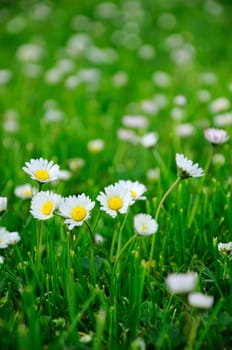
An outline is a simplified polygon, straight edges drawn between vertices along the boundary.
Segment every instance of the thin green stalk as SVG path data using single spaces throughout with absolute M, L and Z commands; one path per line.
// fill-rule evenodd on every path
M 120 227 L 119 233 L 118 236 L 118 242 L 116 256 L 116 261 L 119 254 L 120 254 L 122 239 L 122 232 L 126 222 L 128 216 L 129 210 L 128 208 L 128 210 Z
M 159 214 L 162 206 L 164 202 L 168 196 L 179 182 L 180 182 L 181 178 L 182 177 L 177 177 L 177 178 L 174 183 L 170 186 L 161 199 L 156 211 L 155 216 L 155 220 L 158 221 Z M 152 240 L 150 253 L 149 262 L 149 269 L 151 266 L 154 250 L 155 240 L 155 235 L 153 235 Z
M 170 186 L 163 196 L 160 202 L 156 211 L 155 218 L 156 222 L 158 219 L 158 217 L 162 206 L 164 202 L 167 197 L 179 182 L 180 182 L 181 178 L 182 177 L 177 177 L 177 178 L 174 183 Z
M 92 283 L 95 287 L 97 281 L 96 272 L 95 255 L 95 241 L 93 233 L 88 223 L 85 220 L 85 224 L 88 230 L 88 231 L 90 238 L 91 243 L 90 250 L 90 274 Z
M 115 227 L 112 240 L 111 244 L 110 253 L 110 261 L 112 261 L 113 257 L 114 250 L 116 242 L 117 234 L 118 221 L 116 221 L 115 226 Z

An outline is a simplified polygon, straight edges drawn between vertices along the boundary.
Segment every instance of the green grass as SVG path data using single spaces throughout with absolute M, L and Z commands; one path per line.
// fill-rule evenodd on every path
M 0 1 L 0 70 L 9 70 L 12 76 L 9 82 L 0 84 L 0 119 L 1 165 L 0 194 L 8 199 L 7 209 L 1 218 L 1 226 L 20 234 L 21 242 L 0 251 L 5 260 L 0 267 L 0 348 L 23 350 L 32 349 L 125 350 L 150 349 L 231 349 L 232 304 L 231 260 L 218 252 L 217 243 L 232 241 L 231 167 L 232 163 L 231 138 L 224 144 L 213 148 L 213 152 L 224 155 L 225 165 L 217 165 L 212 161 L 211 152 L 212 146 L 204 139 L 204 128 L 215 127 L 214 118 L 219 113 L 212 113 L 209 108 L 211 101 L 223 96 L 231 102 L 231 32 L 230 13 L 232 9 L 230 1 L 193 1 L 175 0 L 113 1 L 117 10 L 108 19 L 98 16 L 100 1 L 52 1 L 44 2 L 48 16 L 40 20 L 35 18 L 35 10 L 40 2 L 26 0 L 20 2 Z M 69 232 L 61 217 L 56 216 L 47 221 L 37 221 L 30 214 L 30 200 L 19 199 L 14 193 L 16 186 L 29 182 L 37 186 L 22 169 L 26 161 L 41 157 L 51 160 L 70 171 L 69 160 L 76 157 L 84 159 L 84 167 L 71 172 L 70 180 L 44 185 L 43 189 L 49 189 L 63 196 L 85 193 L 93 200 L 107 186 L 121 179 L 141 182 L 147 187 L 146 201 L 137 201 L 126 215 L 118 215 L 115 220 L 101 210 L 97 200 L 88 222 L 93 234 L 101 234 L 104 239 L 103 243 L 92 245 L 87 225 Z M 182 153 L 208 171 L 203 178 L 187 179 L 178 184 L 163 203 L 158 218 L 159 229 L 154 236 L 131 239 L 135 233 L 133 222 L 134 215 L 142 212 L 155 216 L 161 198 L 175 180 L 176 172 L 175 153 Z M 195 271 L 199 277 L 198 290 L 205 294 L 214 296 L 214 306 L 202 313 L 192 308 L 184 300 L 168 291 L 165 280 L 169 273 Z M 120 140 L 117 136 L 124 115 L 144 115 L 149 121 L 149 127 L 135 131 L 139 136 L 154 130 L 160 136 L 154 150 Z M 67 52 L 67 44 L 71 37 L 81 33 L 87 34 L 93 43 L 88 48 L 113 49 L 113 61 L 101 62 L 85 50 L 78 56 Z M 28 43 L 35 43 L 43 48 L 45 54 L 34 63 L 41 72 L 36 78 L 25 75 L 28 65 L 17 58 L 18 47 Z M 186 49 L 194 53 L 189 61 L 179 64 L 173 61 L 174 50 L 167 46 L 167 39 L 176 34 Z M 74 66 L 56 83 L 50 84 L 45 81 L 46 73 L 65 58 Z M 67 79 L 85 69 L 96 69 L 99 75 L 89 82 L 82 82 L 72 89 L 67 88 Z M 168 103 L 151 116 L 142 110 L 143 100 L 155 100 L 160 93 L 166 97 Z M 64 120 L 48 123 L 43 119 L 50 100 L 55 101 L 56 108 L 64 113 Z M 181 121 L 171 118 L 174 106 L 173 99 L 176 95 L 185 95 L 187 102 L 183 109 L 184 117 Z M 175 129 L 181 123 L 191 123 L 196 131 L 188 138 L 179 138 Z M 152 75 L 158 71 L 169 73 L 170 83 L 167 87 L 156 86 Z M 95 154 L 88 151 L 88 141 L 99 138 L 106 143 L 103 151 Z M 155 57 L 145 60 L 138 55 L 139 47 L 146 44 L 155 48 Z M 9 118 L 9 110 L 15 111 L 18 130 L 8 131 L 5 122 Z M 128 82 L 118 87 L 111 82 L 115 74 L 122 71 L 127 74 Z M 150 181 L 146 172 L 152 168 L 160 168 L 160 178 Z M 169 27 L 173 18 L 169 18 L 166 28 L 162 26 L 162 16 L 165 12 L 174 15 L 175 27 Z M 211 84 L 204 82 L 202 75 L 208 72 L 215 74 L 216 82 Z M 207 90 L 210 94 L 209 101 L 201 102 L 198 98 L 199 90 Z M 22 24 L 20 31 L 12 21 L 20 17 Z M 232 136 L 231 125 L 225 125 L 228 135 Z

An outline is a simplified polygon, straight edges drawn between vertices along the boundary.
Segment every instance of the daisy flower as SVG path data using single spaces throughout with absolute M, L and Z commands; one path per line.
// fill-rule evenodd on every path
M 199 168 L 197 163 L 195 164 L 190 160 L 189 160 L 182 154 L 176 154 L 176 163 L 178 168 L 179 174 L 179 175 L 182 179 L 190 177 L 200 177 L 204 175 L 203 169 Z
M 214 297 L 212 296 L 208 296 L 198 292 L 193 292 L 195 293 L 190 293 L 188 296 L 188 302 L 190 306 L 201 309 L 208 309 L 212 307 L 214 301 Z
M 37 159 L 31 159 L 30 162 L 25 162 L 26 166 L 23 167 L 23 169 L 26 173 L 30 175 L 32 179 L 42 183 L 50 182 L 58 179 L 59 177 L 59 166 L 53 163 L 55 162 L 52 161 L 48 162 L 48 160 L 41 158 Z
M 156 233 L 158 229 L 158 225 L 156 221 L 148 214 L 144 214 L 140 213 L 142 214 L 137 214 L 134 218 L 134 227 L 138 234 L 142 235 L 143 236 L 147 236 Z
M 32 198 L 33 195 L 37 192 L 36 188 L 32 187 L 31 184 L 23 184 L 25 185 L 16 186 L 15 191 L 14 189 L 14 194 L 18 197 L 23 199 Z
M 7 197 L 0 197 L 0 212 L 6 211 L 7 207 Z
M 116 217 L 118 213 L 124 214 L 127 212 L 128 208 L 131 203 L 131 195 L 127 188 L 126 188 L 124 184 L 116 183 L 117 184 L 107 186 L 104 190 L 106 192 L 99 192 L 101 193 L 97 196 L 97 200 L 101 203 L 101 209 L 114 218 Z
M 125 186 L 125 189 L 130 193 L 131 199 L 131 203 L 129 204 L 133 204 L 135 201 L 136 200 L 140 199 L 144 199 L 147 197 L 142 196 L 147 189 L 145 186 L 137 181 L 134 182 L 129 180 L 119 180 L 118 182 L 121 186 Z
M 195 289 L 197 282 L 197 274 L 193 272 L 188 272 L 190 273 L 173 273 L 169 275 L 166 279 L 166 284 L 171 293 L 178 294 L 183 294 L 191 292 Z
M 206 139 L 207 140 L 212 144 L 214 145 L 221 144 L 225 143 L 229 138 L 228 134 L 227 134 L 226 130 L 213 128 L 209 128 L 204 131 L 204 135 Z
M 16 243 L 20 240 L 20 236 L 19 236 L 18 232 L 9 232 L 6 228 L 2 227 L 0 229 L 0 249 L 7 248 L 9 244 L 10 245 Z
M 81 194 L 77 196 L 70 196 L 64 199 L 59 208 L 59 211 L 61 215 L 65 218 L 65 225 L 66 223 L 71 231 L 75 226 L 81 226 L 85 220 L 86 221 L 90 216 L 90 213 L 94 206 L 95 206 L 95 202 L 92 201 L 88 196 L 84 194 Z
M 30 212 L 33 217 L 39 220 L 47 220 L 51 218 L 53 216 L 54 212 L 59 206 L 62 200 L 61 196 L 50 191 L 41 191 L 36 194 L 32 199 L 31 203 Z
M 100 139 L 97 139 L 89 141 L 87 147 L 88 147 L 88 151 L 91 153 L 95 154 L 100 152 L 104 149 L 105 145 L 105 144 L 104 140 Z
M 150 132 L 145 134 L 140 138 L 140 142 L 144 148 L 150 148 L 154 147 L 157 143 L 158 139 L 158 134 L 155 132 Z
M 219 244 L 218 242 L 218 251 L 222 254 L 232 253 L 232 242 L 224 243 L 220 242 Z

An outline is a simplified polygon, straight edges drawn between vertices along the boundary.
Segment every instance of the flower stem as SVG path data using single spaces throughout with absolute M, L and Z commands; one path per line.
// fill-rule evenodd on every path
M 88 223 L 85 220 L 85 224 L 88 230 L 88 231 L 90 238 L 91 243 L 90 250 L 90 274 L 92 283 L 95 287 L 96 283 L 96 272 L 95 255 L 95 241 L 93 233 Z
M 182 177 L 177 177 L 177 178 L 174 183 L 170 186 L 163 196 L 160 202 L 156 211 L 155 218 L 156 222 L 158 219 L 159 213 L 162 206 L 164 202 L 167 197 L 179 182 L 180 182 L 181 178 Z

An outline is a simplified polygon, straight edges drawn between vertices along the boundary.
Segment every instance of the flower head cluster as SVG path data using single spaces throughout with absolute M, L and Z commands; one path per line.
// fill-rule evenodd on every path
M 204 173 L 203 169 L 199 167 L 198 163 L 194 164 L 193 163 L 192 161 L 186 158 L 183 154 L 178 154 L 177 152 L 176 157 L 176 163 L 178 168 L 179 176 L 183 179 L 190 177 L 200 177 L 204 175 Z
M 136 200 L 140 199 L 144 199 L 143 195 L 146 190 L 145 186 L 137 181 L 133 182 L 129 180 L 120 180 L 112 185 L 105 187 L 104 192 L 100 192 L 96 199 L 100 202 L 101 209 L 114 218 L 116 217 L 118 213 L 125 214 L 127 211 L 129 206 L 133 204 Z
M 64 217 L 65 219 L 65 224 L 67 224 L 70 230 L 77 226 L 81 226 L 85 220 L 86 221 L 90 216 L 90 213 L 94 206 L 95 206 L 95 202 L 91 200 L 88 195 L 83 194 L 81 194 L 77 196 L 70 196 L 64 199 L 59 208 L 60 215 Z
M 57 180 L 59 177 L 59 166 L 52 161 L 49 162 L 48 160 L 41 158 L 37 159 L 31 159 L 30 162 L 26 162 L 24 167 L 23 168 L 24 171 L 31 176 L 32 179 L 37 181 L 40 183 L 45 183 Z
M 213 128 L 209 128 L 205 130 L 204 133 L 206 140 L 208 140 L 211 144 L 216 145 L 225 143 L 229 138 L 228 134 L 227 134 L 226 130 Z
M 196 290 L 196 289 L 198 278 L 196 273 L 192 272 L 187 272 L 189 273 L 173 273 L 169 275 L 166 279 L 166 283 L 167 287 L 171 293 L 179 295 L 184 294 L 188 294 L 188 302 L 190 306 L 200 309 L 206 309 L 210 308 L 213 304 L 214 300 L 214 297 L 205 295 L 202 293 L 194 291 Z
M 118 213 L 124 214 L 126 213 L 131 202 L 131 195 L 130 193 L 124 184 L 116 183 L 116 184 L 105 187 L 104 192 L 99 192 L 101 193 L 97 196 L 97 200 L 100 202 L 101 208 L 101 209 L 114 218 L 116 217 Z

